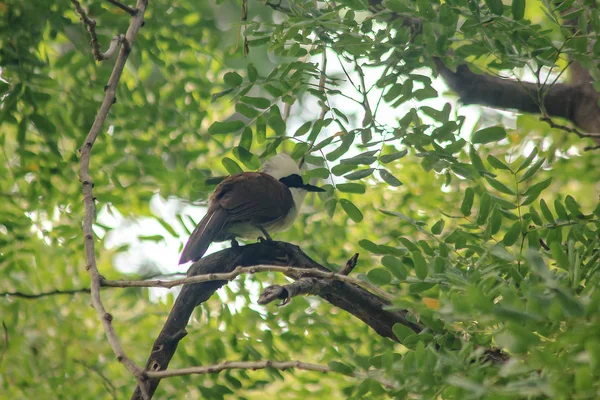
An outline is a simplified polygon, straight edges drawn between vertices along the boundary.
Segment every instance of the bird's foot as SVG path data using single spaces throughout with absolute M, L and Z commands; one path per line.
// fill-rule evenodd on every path
M 240 247 L 240 245 L 238 241 L 234 238 L 230 238 L 231 246 L 232 248 L 236 249 Z
M 273 242 L 273 240 L 266 230 L 263 227 L 259 226 L 259 230 L 261 231 L 264 236 L 264 238 L 260 237 L 257 240 L 262 243 L 263 242 Z

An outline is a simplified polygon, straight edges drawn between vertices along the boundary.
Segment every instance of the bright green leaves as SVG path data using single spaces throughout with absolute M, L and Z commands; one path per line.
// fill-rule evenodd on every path
M 403 281 L 407 278 L 408 274 L 407 268 L 404 265 L 399 259 L 393 256 L 386 255 L 382 257 L 381 261 L 385 268 L 387 268 L 395 277 L 401 281 Z
M 367 278 L 373 283 L 377 285 L 384 285 L 389 284 L 392 278 L 390 272 L 389 273 L 386 269 L 380 268 L 376 268 L 371 270 L 367 273 Z
M 474 197 L 474 190 L 469 187 L 465 190 L 465 194 L 462 202 L 460 208 L 461 211 L 464 216 L 470 216 L 471 214 L 471 209 L 473 205 Z
M 346 214 L 355 222 L 359 222 L 363 220 L 363 215 L 361 211 L 350 201 L 346 199 L 340 199 L 339 202 Z
M 517 221 L 511 226 L 505 235 L 503 239 L 503 244 L 506 246 L 512 246 L 517 240 L 521 232 L 521 225 L 519 221 Z
M 379 159 L 382 163 L 386 164 L 390 162 L 394 161 L 403 157 L 406 156 L 408 151 L 405 148 L 405 150 L 394 152 L 389 154 L 381 155 Z
M 242 168 L 235 161 L 230 158 L 226 157 L 222 158 L 222 163 L 225 168 L 230 175 L 231 175 L 243 172 Z
M 511 9 L 513 18 L 518 21 L 519 20 L 523 19 L 525 11 L 526 5 L 526 0 L 513 0 L 512 2 Z
M 240 130 L 245 127 L 245 122 L 238 120 L 231 121 L 221 122 L 217 121 L 212 124 L 208 129 L 208 133 L 212 135 L 232 133 L 236 132 Z
M 485 176 L 485 180 L 495 189 L 502 193 L 510 195 L 516 195 L 516 192 L 510 188 L 506 185 L 495 179 L 488 176 Z
M 337 184 L 336 187 L 340 192 L 351 193 L 359 194 L 363 194 L 367 191 L 364 185 L 357 183 L 340 183 L 342 184 Z
M 402 182 L 396 178 L 393 174 L 384 169 L 379 169 L 379 174 L 382 179 L 388 184 L 393 187 L 397 187 L 402 185 Z
M 234 72 L 227 72 L 224 76 L 224 80 L 225 84 L 231 87 L 238 87 L 242 84 L 243 80 L 243 79 L 238 73 Z
M 482 144 L 500 141 L 506 137 L 506 132 L 504 128 L 499 126 L 495 126 L 493 127 L 485 128 L 478 131 L 474 133 L 471 139 L 472 143 L 477 144 Z M 498 1 L 502 4 L 500 0 L 493 0 Z
M 428 275 L 428 267 L 427 262 L 421 253 L 416 251 L 411 253 L 411 255 L 414 265 L 415 273 L 418 279 L 424 280 Z
M 485 4 L 487 5 L 491 12 L 498 15 L 502 15 L 503 11 L 503 5 L 502 0 L 484 0 Z

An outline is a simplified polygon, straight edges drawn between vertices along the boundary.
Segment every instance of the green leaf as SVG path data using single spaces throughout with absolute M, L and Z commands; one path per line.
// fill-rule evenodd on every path
M 419 9 L 419 14 L 428 20 L 434 20 L 436 15 L 433 9 L 430 1 L 426 0 L 417 0 L 417 4 Z
M 569 218 L 567 213 L 565 209 L 558 198 L 554 200 L 554 205 L 555 211 L 559 219 L 568 220 Z
M 340 146 L 336 149 L 326 155 L 327 161 L 333 161 L 337 159 L 346 153 L 349 149 L 355 139 L 355 135 L 351 133 L 347 133 L 342 136 L 342 142 Z
M 541 217 L 533 205 L 531 206 L 530 207 L 530 212 L 531 218 L 534 223 L 539 226 L 541 226 L 543 225 L 543 221 L 541 218 Z
M 519 20 L 523 19 L 525 11 L 526 5 L 526 0 L 513 0 L 512 3 L 511 8 L 513 19 L 518 21 Z
M 350 201 L 346 199 L 340 199 L 339 202 L 345 212 L 353 221 L 358 222 L 362 221 L 363 219 L 363 215 L 361 211 Z
M 363 248 L 371 253 L 376 254 L 385 254 L 385 252 L 380 249 L 378 245 L 369 240 L 365 239 L 363 239 L 358 242 L 359 246 Z
M 30 116 L 30 117 L 33 122 L 38 130 L 39 130 L 52 135 L 56 133 L 56 126 L 47 118 L 41 115 L 37 114 L 34 114 Z
M 404 184 L 393 175 L 391 173 L 384 169 L 379 169 L 379 174 L 382 179 L 391 186 L 396 187 L 403 185 Z
M 484 0 L 485 4 L 487 5 L 491 12 L 498 15 L 502 15 L 503 11 L 503 5 L 502 0 Z
M 465 190 L 465 194 L 460 208 L 463 215 L 466 216 L 470 216 L 471 214 L 471 209 L 473 205 L 474 195 L 474 190 L 470 187 L 469 187 Z
M 519 183 L 520 183 L 534 176 L 535 173 L 541 168 L 545 161 L 545 158 L 541 158 L 543 159 L 538 160 L 534 165 L 525 172 L 519 181 Z
M 497 158 L 492 155 L 488 155 L 487 160 L 490 165 L 496 169 L 501 169 L 511 171 L 511 168 L 503 162 Z
M 471 145 L 469 149 L 469 157 L 473 166 L 477 171 L 481 171 L 485 172 L 487 170 L 486 169 L 479 155 L 475 149 L 474 146 Z
M 407 338 L 413 335 L 415 335 L 415 332 L 410 328 L 406 326 L 399 323 L 397 323 L 393 325 L 392 329 L 394 334 L 401 343 Z
M 488 176 L 485 176 L 486 181 L 495 189 L 502 193 L 508 194 L 511 195 L 516 195 L 516 193 L 510 188 L 504 184 L 497 180 Z
M 577 218 L 582 216 L 583 215 L 580 209 L 580 206 L 576 201 L 571 195 L 567 195 L 565 199 L 565 204 L 572 216 L 577 217 Z
M 330 174 L 330 172 L 327 168 L 321 167 L 320 168 L 316 168 L 308 170 L 304 175 L 305 179 L 305 181 L 312 178 L 325 179 L 329 178 Z
M 275 132 L 277 136 L 284 136 L 286 132 L 286 122 L 282 119 L 280 110 L 278 106 L 274 104 L 270 109 L 269 113 L 268 124 L 272 127 Z
M 528 188 L 524 193 L 525 196 L 539 195 L 543 190 L 550 186 L 550 185 L 552 181 L 552 177 L 551 177 Z
M 256 69 L 252 63 L 249 63 L 247 66 L 248 78 L 250 82 L 255 82 L 259 76 L 257 69 Z
M 351 173 L 344 176 L 344 178 L 348 179 L 349 180 L 356 180 L 364 178 L 369 176 L 373 173 L 374 169 L 375 168 L 370 168 L 366 169 L 358 170 L 356 171 Z
M 476 223 L 480 226 L 486 223 L 487 219 L 489 215 L 492 197 L 487 193 L 484 193 L 481 198 L 481 200 Z
M 233 153 L 236 157 L 240 161 L 249 169 L 254 170 L 258 169 L 260 166 L 260 161 L 258 157 L 246 149 L 240 146 L 233 148 Z
M 441 234 L 443 230 L 445 223 L 446 222 L 442 219 L 440 219 L 432 226 L 431 230 L 432 234 L 437 235 Z
M 366 191 L 365 186 L 361 184 L 357 183 L 340 183 L 342 184 L 337 184 L 336 187 L 339 191 L 347 193 L 351 193 L 364 194 Z
M 332 173 L 336 176 L 341 176 L 353 170 L 357 167 L 356 165 L 346 164 L 338 164 L 332 168 Z
M 544 217 L 550 223 L 555 223 L 555 220 L 552 213 L 544 199 L 540 199 L 540 208 Z
M 406 268 L 399 259 L 393 256 L 385 255 L 387 256 L 382 257 L 381 261 L 384 266 L 398 279 L 402 281 L 405 281 L 408 275 L 408 272 Z
M 367 274 L 367 278 L 373 283 L 377 285 L 385 285 L 390 283 L 392 278 L 390 273 L 386 269 L 380 268 L 376 268 L 371 270 Z
M 299 143 L 296 143 L 290 155 L 293 159 L 297 160 L 304 156 L 308 150 L 309 146 L 307 143 L 301 142 L 297 142 Z
M 265 109 L 269 108 L 271 104 L 269 100 L 265 98 L 261 97 L 257 97 L 243 96 L 240 100 L 245 103 L 261 109 Z
M 344 159 L 340 160 L 340 163 L 345 164 L 362 165 L 360 164 L 369 165 L 376 161 L 378 159 L 374 156 L 364 155 L 358 155 L 351 158 Z
M 224 76 L 224 82 L 231 87 L 237 87 L 241 85 L 243 81 L 243 79 L 238 73 L 234 72 L 227 72 Z
M 245 122 L 238 120 L 233 121 L 221 122 L 218 121 L 214 122 L 208 129 L 208 133 L 212 135 L 219 134 L 224 134 L 236 132 L 245 127 Z
M 521 225 L 519 221 L 517 221 L 511 226 L 505 235 L 503 239 L 503 244 L 506 246 L 511 246 L 515 243 L 519 236 L 521 232 Z
M 235 108 L 236 111 L 241 114 L 250 119 L 252 119 L 256 117 L 260 114 L 260 112 L 254 108 L 250 107 L 247 105 L 243 103 L 236 103 Z
M 240 141 L 238 146 L 250 150 L 251 148 L 253 136 L 252 133 L 252 129 L 248 127 L 246 127 L 243 132 L 241 136 Z
M 221 162 L 227 171 L 231 175 L 238 174 L 244 172 L 240 166 L 234 161 L 231 158 L 227 157 L 223 157 L 222 161 Z
M 522 162 L 516 172 L 519 172 L 528 167 L 531 163 L 535 157 L 538 153 L 538 149 L 539 148 L 535 147 L 528 157 Z
M 400 151 L 380 156 L 379 161 L 385 164 L 396 160 L 402 158 L 407 155 L 408 150 L 404 150 Z
M 307 121 L 309 122 L 305 122 L 302 126 L 300 126 L 294 134 L 294 137 L 299 137 L 304 135 L 307 134 L 310 129 L 312 123 L 310 122 L 312 121 Z
M 496 127 L 491 127 L 482 129 L 474 133 L 471 141 L 476 144 L 482 144 L 499 141 L 506 137 L 506 132 L 504 128 L 499 126 L 494 126 Z M 496 1 L 502 1 L 498 0 Z
M 420 279 L 423 280 L 428 277 L 428 269 L 426 260 L 420 252 L 412 252 L 411 255 L 414 265 L 416 277 Z

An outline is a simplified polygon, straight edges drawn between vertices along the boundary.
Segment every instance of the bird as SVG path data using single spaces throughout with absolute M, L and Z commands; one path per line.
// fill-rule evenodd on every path
M 258 172 L 243 172 L 229 176 L 220 183 L 209 198 L 208 211 L 191 234 L 179 259 L 179 264 L 200 260 L 211 243 L 231 240 L 233 245 L 237 244 L 236 238 L 257 238 L 262 234 L 266 240 L 271 241 L 270 233 L 287 230 L 296 219 L 300 208 L 308 192 L 326 192 L 322 188 L 303 182 L 298 165 L 288 154 L 281 153 L 266 160 L 261 166 Z

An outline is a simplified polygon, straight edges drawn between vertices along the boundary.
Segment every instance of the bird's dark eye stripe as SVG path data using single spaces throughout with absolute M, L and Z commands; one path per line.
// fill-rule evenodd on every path
M 280 182 L 284 183 L 287 186 L 291 188 L 299 188 L 304 186 L 303 180 L 302 179 L 300 175 L 296 174 L 292 174 L 292 175 L 287 176 L 280 179 Z

